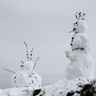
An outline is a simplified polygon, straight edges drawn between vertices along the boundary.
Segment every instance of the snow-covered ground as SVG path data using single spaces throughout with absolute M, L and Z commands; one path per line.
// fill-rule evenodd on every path
M 0 92 L 0 96 L 31 96 L 31 95 L 33 91 L 32 92 L 31 88 L 10 88 L 8 89 L 1 89 Z
M 43 87 L 39 90 L 40 91 L 40 93 L 38 92 L 39 94 L 37 95 L 33 95 L 34 92 L 31 87 L 16 88 L 4 89 L 0 89 L 0 96 L 65 96 L 69 93 L 67 92 L 74 92 L 82 90 L 80 89 L 82 88 L 78 86 L 81 85 L 88 84 L 91 82 L 87 79 L 85 79 L 79 80 L 81 79 L 76 79 L 68 81 L 65 79 L 66 80 L 61 80 L 54 84 Z M 80 96 L 80 95 L 76 93 L 72 96 Z M 36 88 L 37 92 L 38 90 L 38 88 L 37 90 Z

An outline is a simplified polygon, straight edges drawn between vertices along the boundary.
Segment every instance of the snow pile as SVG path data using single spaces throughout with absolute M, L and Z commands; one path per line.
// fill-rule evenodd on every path
M 41 83 L 42 79 L 40 75 L 37 74 L 34 70 L 36 64 L 39 58 L 39 56 L 37 59 L 35 63 L 33 65 L 32 58 L 32 54 L 33 48 L 30 55 L 30 58 L 29 56 L 27 44 L 24 42 L 24 43 L 26 46 L 27 57 L 27 61 L 25 62 L 22 61 L 23 65 L 20 66 L 21 70 L 15 73 L 12 77 L 12 87 L 22 88 L 25 87 L 31 87 L 31 89 L 37 89 L 41 88 Z
M 31 62 L 27 61 L 29 62 L 23 63 L 27 66 L 21 66 L 21 70 L 20 71 L 15 73 L 12 78 L 12 87 L 16 87 L 20 88 L 25 87 L 31 87 L 32 89 L 36 89 L 41 88 L 41 80 L 42 82 L 41 76 L 39 76 L 36 72 L 32 71 L 33 67 L 34 66 L 30 67 L 30 66 L 34 64 L 30 61 Z M 30 70 L 29 71 L 29 69 L 30 69 Z
M 34 89 L 41 88 L 41 83 L 42 79 L 41 78 L 37 73 L 33 71 L 33 72 L 34 73 L 30 74 L 26 72 L 24 72 L 25 70 L 17 72 L 13 75 L 12 80 L 12 87 L 16 87 L 20 88 L 25 87 L 31 87 L 31 89 Z
M 35 96 L 81 96 L 80 93 L 82 89 L 82 87 L 80 87 L 90 83 L 92 80 L 89 81 L 89 80 L 85 78 L 85 79 L 82 80 L 78 79 L 74 79 L 69 81 L 65 80 L 58 81 L 58 82 L 52 85 L 47 86 L 42 88 L 40 93 L 37 95 Z M 68 95 L 68 93 L 75 93 L 72 95 Z M 94 84 L 94 85 L 96 89 L 96 84 Z
M 89 81 L 89 80 L 85 78 L 85 79 L 82 80 L 78 79 L 74 79 L 69 81 L 65 80 L 67 79 L 59 81 L 57 83 L 43 87 L 44 88 L 32 90 L 32 88 L 30 87 L 17 88 L 5 89 L 1 89 L 0 92 L 0 96 L 81 96 L 80 93 L 81 92 L 83 94 L 82 91 L 84 86 L 87 85 L 92 84 L 93 83 L 89 83 L 93 80 Z M 96 91 L 96 81 L 95 79 L 95 83 L 92 85 L 95 89 Z M 81 95 L 84 96 L 92 96 L 94 95 Z M 67 95 L 69 94 L 74 94 L 72 95 Z
M 31 96 L 33 91 L 32 90 L 31 88 L 12 88 L 8 89 L 4 89 L 0 90 L 0 96 Z

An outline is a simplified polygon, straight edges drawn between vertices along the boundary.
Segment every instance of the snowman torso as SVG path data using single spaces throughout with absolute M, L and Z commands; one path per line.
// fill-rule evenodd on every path
M 71 39 L 71 43 L 70 43 L 72 51 L 73 50 L 76 48 L 80 49 L 78 48 L 84 48 L 84 43 L 85 45 L 87 41 L 88 47 L 87 45 L 88 48 L 89 46 L 89 44 L 87 35 L 83 33 L 76 33 Z M 87 40 L 85 41 L 83 40 Z

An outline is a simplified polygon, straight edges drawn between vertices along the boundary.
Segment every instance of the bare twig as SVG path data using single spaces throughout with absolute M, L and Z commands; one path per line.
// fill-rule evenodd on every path
M 13 71 L 2 67 L 0 67 L 4 70 L 15 74 L 16 72 Z
M 32 59 L 32 57 L 33 53 L 32 55 L 33 51 L 33 47 L 30 54 L 30 62 Z
M 26 51 L 27 55 L 26 53 L 27 59 L 28 62 L 29 58 L 28 47 L 26 43 L 27 42 L 22 42 L 25 44 L 26 48 Z

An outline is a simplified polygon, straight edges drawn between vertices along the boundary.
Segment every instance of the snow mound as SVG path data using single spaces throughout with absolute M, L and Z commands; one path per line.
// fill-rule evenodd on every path
M 35 96 L 68 96 L 66 95 L 70 92 L 74 92 L 82 90 L 80 89 L 82 88 L 78 85 L 82 85 L 89 84 L 89 80 L 85 78 L 84 80 L 84 77 L 81 81 L 81 79 L 67 80 L 68 79 L 58 81 L 58 82 L 52 85 L 46 86 L 42 88 L 40 93 L 37 95 Z M 77 96 L 76 94 L 78 93 L 75 94 L 71 96 Z M 81 96 L 79 94 L 78 94 L 78 96 Z
M 83 91 L 83 87 L 81 86 L 86 86 L 84 85 L 90 86 L 90 83 L 93 87 L 93 84 L 96 90 L 96 79 L 94 84 L 94 82 L 91 82 L 92 80 L 89 81 L 89 79 L 84 79 L 84 77 L 81 81 L 81 79 L 68 80 L 67 82 L 67 79 L 58 81 L 57 83 L 43 87 L 40 89 L 36 89 L 34 90 L 30 87 L 16 88 L 4 89 L 0 89 L 0 96 L 81 96 L 80 93 L 82 89 Z M 69 95 L 69 94 L 73 94 L 74 95 Z M 84 96 L 88 96 L 87 95 L 84 95 Z M 89 96 L 90 96 L 92 95 L 88 95 Z
M 31 96 L 33 91 L 31 90 L 33 89 L 25 87 L 23 88 L 15 88 L 5 89 L 1 89 L 0 92 L 0 96 Z

